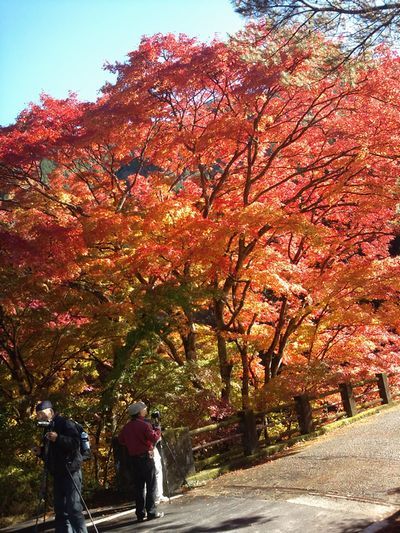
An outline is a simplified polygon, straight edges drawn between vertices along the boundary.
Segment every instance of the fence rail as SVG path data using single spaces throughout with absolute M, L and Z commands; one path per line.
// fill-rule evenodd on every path
M 336 388 L 314 396 L 302 395 L 294 397 L 294 401 L 260 411 L 245 410 L 220 422 L 194 429 L 189 432 L 195 461 L 196 470 L 213 466 L 236 456 L 251 455 L 260 448 L 284 442 L 298 435 L 306 435 L 323 426 L 346 417 L 352 417 L 363 410 L 381 404 L 390 404 L 392 400 L 400 395 L 400 391 L 390 391 L 388 375 L 381 373 L 372 378 L 354 383 L 342 383 Z

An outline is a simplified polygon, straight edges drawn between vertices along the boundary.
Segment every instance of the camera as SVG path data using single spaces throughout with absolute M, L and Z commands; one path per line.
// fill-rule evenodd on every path
M 157 428 L 160 426 L 160 422 L 161 416 L 159 411 L 158 410 L 151 412 L 151 416 L 153 428 Z
M 43 428 L 49 428 L 51 424 L 51 421 L 38 421 L 37 424 L 38 427 Z

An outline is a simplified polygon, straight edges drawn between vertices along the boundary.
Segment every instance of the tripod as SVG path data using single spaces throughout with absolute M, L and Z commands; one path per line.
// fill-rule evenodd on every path
M 47 498 L 48 473 L 46 466 L 45 466 L 43 470 L 40 487 L 39 492 L 39 500 L 37 509 L 35 527 L 34 529 L 35 533 L 38 533 L 39 529 L 38 528 L 39 518 L 41 514 L 40 510 L 43 501 L 43 526 L 45 526 L 46 520 Z
M 34 531 L 35 533 L 39 533 L 39 518 L 41 514 L 40 510 L 42 502 L 44 503 L 43 520 L 43 527 L 45 527 L 46 520 L 46 516 L 48 487 L 48 471 L 46 467 L 44 467 L 42 477 L 40 490 L 39 495 L 39 501 L 36 516 L 36 521 Z M 78 487 L 67 465 L 66 464 L 66 469 L 77 492 L 92 523 L 95 532 L 99 533 L 95 523 L 88 507 L 83 497 L 81 492 Z
M 49 451 L 49 441 L 44 440 L 44 445 L 43 454 L 44 462 L 44 466 L 42 472 L 40 487 L 39 492 L 39 498 L 36 516 L 35 528 L 34 529 L 35 533 L 39 532 L 38 526 L 41 506 L 43 501 L 43 524 L 45 527 L 46 519 L 47 505 L 48 483 L 48 472 L 46 463 Z

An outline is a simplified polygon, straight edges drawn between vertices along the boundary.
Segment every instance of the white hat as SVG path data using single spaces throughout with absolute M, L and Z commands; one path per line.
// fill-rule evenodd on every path
M 141 410 L 147 408 L 146 404 L 140 401 L 133 404 L 128 407 L 128 412 L 130 416 L 133 416 L 139 414 Z

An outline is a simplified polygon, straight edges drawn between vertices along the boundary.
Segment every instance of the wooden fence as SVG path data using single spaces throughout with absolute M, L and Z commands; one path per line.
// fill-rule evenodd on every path
M 392 403 L 392 398 L 399 396 L 399 392 L 390 391 L 387 374 L 379 373 L 373 378 L 355 383 L 343 383 L 337 388 L 316 396 L 299 395 L 294 397 L 292 402 L 286 403 L 263 411 L 255 412 L 251 410 L 244 410 L 222 421 L 189 431 L 195 462 L 196 470 L 212 467 L 245 455 L 251 455 L 261 448 L 286 442 L 297 436 L 309 434 L 327 424 L 345 417 L 353 417 L 358 413 L 375 406 Z

